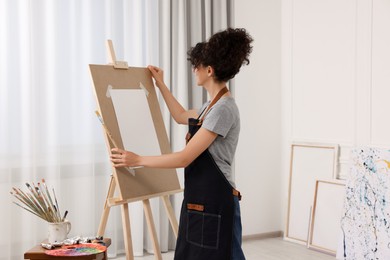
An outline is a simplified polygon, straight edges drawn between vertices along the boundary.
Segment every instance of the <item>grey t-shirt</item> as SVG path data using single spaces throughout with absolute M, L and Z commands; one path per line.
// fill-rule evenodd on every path
M 208 112 L 203 121 L 202 127 L 217 134 L 217 137 L 208 149 L 213 158 L 218 166 L 232 186 L 235 188 L 235 183 L 232 171 L 232 165 L 238 141 L 240 129 L 240 117 L 238 108 L 233 97 L 228 96 L 226 97 L 222 97 Z M 210 102 L 206 102 L 201 109 L 199 113 L 207 106 Z

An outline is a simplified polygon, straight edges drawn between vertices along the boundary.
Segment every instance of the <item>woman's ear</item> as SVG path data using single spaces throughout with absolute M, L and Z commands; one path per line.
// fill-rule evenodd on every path
M 210 66 L 207 67 L 207 72 L 208 76 L 213 76 L 214 74 L 214 69 Z

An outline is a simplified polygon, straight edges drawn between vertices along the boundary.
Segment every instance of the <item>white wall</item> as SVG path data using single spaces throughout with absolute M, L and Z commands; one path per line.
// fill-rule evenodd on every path
M 340 145 L 340 152 L 338 176 L 344 179 L 348 173 L 348 163 L 350 150 L 357 146 L 390 147 L 390 122 L 388 118 L 390 90 L 390 18 L 390 2 L 386 0 L 277 0 L 235 0 L 235 27 L 246 27 L 255 39 L 250 65 L 242 69 L 235 82 L 235 95 L 240 109 L 242 121 L 242 130 L 236 158 L 236 175 L 238 187 L 245 197 L 242 202 L 243 234 L 248 235 L 283 230 L 286 222 L 290 145 L 293 142 L 335 143 Z
M 242 27 L 247 29 L 254 39 L 253 50 L 250 59 L 250 65 L 242 68 L 235 81 L 235 97 L 240 110 L 241 120 L 241 132 L 235 160 L 237 188 L 243 193 L 243 199 L 241 204 L 243 228 L 243 236 L 277 231 L 281 230 L 281 171 L 280 162 L 281 144 L 280 140 L 281 134 L 281 82 L 280 77 L 281 65 L 280 58 L 281 38 L 280 34 L 281 26 L 281 5 L 280 0 L 240 0 L 235 2 L 235 27 Z
M 348 165 L 350 150 L 357 146 L 365 146 L 390 147 L 390 121 L 386 119 L 390 106 L 388 101 L 390 93 L 390 34 L 390 2 L 386 0 L 326 0 L 282 0 L 282 148 L 282 180 L 285 188 L 288 181 L 289 146 L 290 142 L 300 142 L 335 143 L 340 145 L 339 169 L 338 174 L 339 178 L 345 178 L 349 170 Z M 284 210 L 286 207 L 287 189 L 283 188 L 282 201 Z

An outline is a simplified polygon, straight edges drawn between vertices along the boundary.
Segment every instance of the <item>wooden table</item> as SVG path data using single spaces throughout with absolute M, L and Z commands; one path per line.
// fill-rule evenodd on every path
M 32 259 L 37 260 L 37 259 L 41 260 L 56 259 L 76 259 L 76 258 L 81 260 L 107 260 L 107 250 L 103 253 L 103 252 L 98 254 L 81 256 L 77 256 L 73 257 L 67 256 L 59 257 L 61 256 L 52 256 L 45 254 L 46 249 L 41 246 L 42 245 L 38 245 L 28 250 L 24 255 L 24 259 Z M 104 238 L 103 240 L 107 249 L 111 245 L 111 239 L 109 238 Z

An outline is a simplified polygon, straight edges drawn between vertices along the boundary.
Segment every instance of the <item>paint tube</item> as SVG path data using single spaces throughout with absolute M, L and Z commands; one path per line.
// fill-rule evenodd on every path
M 41 243 L 41 246 L 46 249 L 50 250 L 55 248 L 56 247 L 52 244 L 48 243 Z

